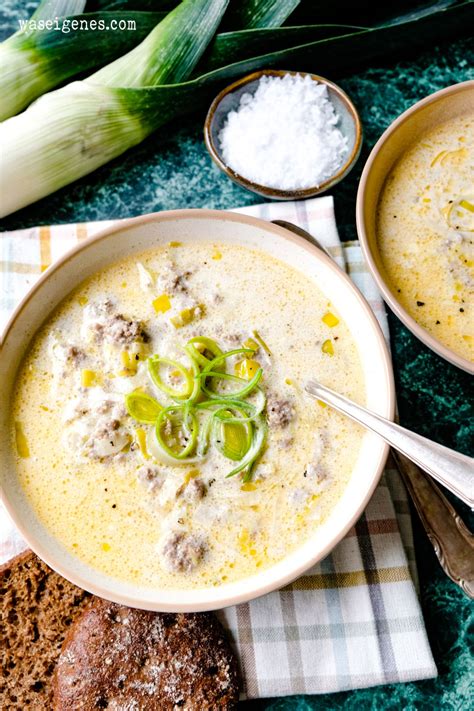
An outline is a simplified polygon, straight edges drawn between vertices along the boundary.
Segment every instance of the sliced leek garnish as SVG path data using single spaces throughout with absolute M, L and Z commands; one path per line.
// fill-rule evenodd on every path
M 200 367 L 206 367 L 215 358 L 222 355 L 222 351 L 216 342 L 212 339 L 205 337 L 198 336 L 190 339 L 185 347 L 185 349 L 189 356 L 198 363 Z M 206 352 L 210 353 L 212 357 L 210 358 L 206 357 Z
M 125 398 L 125 404 L 128 414 L 139 423 L 154 424 L 163 408 L 152 396 L 140 391 L 134 391 L 134 392 L 127 394 Z
M 183 400 L 188 398 L 193 393 L 193 380 L 188 370 L 179 362 L 168 358 L 164 358 L 157 355 L 152 355 L 148 360 L 148 369 L 151 377 L 155 385 L 161 390 L 173 399 Z M 161 375 L 162 366 L 167 366 L 175 370 L 181 375 L 184 385 L 181 389 L 175 388 L 165 383 Z
M 246 469 L 247 471 L 243 478 L 243 482 L 245 483 L 251 480 L 253 467 L 257 459 L 262 452 L 264 447 L 267 433 L 267 425 L 263 417 L 261 415 L 256 419 L 254 434 L 252 443 L 245 457 L 240 461 L 239 465 L 227 474 L 226 478 L 232 477 Z
M 218 451 L 225 457 L 234 461 L 241 461 L 248 451 L 252 443 L 252 425 L 250 421 L 239 422 L 233 415 L 231 411 L 224 408 L 215 412 L 213 416 L 213 426 L 212 431 L 213 439 L 213 443 Z
M 250 381 L 224 372 L 219 371 L 219 367 L 230 357 L 243 354 L 251 356 L 255 352 L 251 349 L 245 348 L 231 350 L 218 356 L 208 363 L 201 372 L 201 387 L 204 393 L 210 398 L 223 398 L 227 397 L 234 398 L 242 398 L 248 396 L 255 388 L 263 375 L 263 371 L 260 367 Z M 237 382 L 243 386 L 241 388 L 228 392 L 218 392 L 206 383 L 210 377 L 213 381 L 225 380 Z
M 240 399 L 245 397 L 251 393 L 257 386 L 263 374 L 262 368 L 259 368 L 253 377 L 249 380 L 244 379 L 227 373 L 220 373 L 216 371 L 201 372 L 200 376 L 202 381 L 201 386 L 204 393 L 211 399 L 215 398 L 220 399 L 228 397 L 234 399 Z M 209 377 L 218 380 L 232 381 L 244 385 L 239 389 L 228 392 L 229 393 L 213 390 L 207 386 L 206 381 Z
M 266 424 L 263 414 L 267 399 L 259 384 L 264 372 L 258 363 L 250 358 L 256 350 L 249 348 L 240 348 L 223 352 L 217 342 L 203 335 L 189 339 L 183 349 L 189 361 L 188 367 L 179 361 L 156 354 L 148 358 L 148 372 L 153 385 L 166 396 L 169 402 L 163 405 L 149 394 L 140 390 L 128 394 L 124 399 L 128 414 L 139 423 L 154 425 L 147 435 L 147 454 L 167 464 L 184 464 L 198 461 L 205 457 L 211 445 L 222 456 L 238 464 L 227 476 L 232 476 L 245 470 L 244 481 L 250 480 L 254 463 L 263 450 L 266 434 Z M 255 365 L 256 371 L 250 379 L 242 378 L 227 372 L 229 358 L 242 356 Z M 170 374 L 178 379 L 180 384 L 174 385 L 170 379 Z M 234 386 L 223 390 L 222 384 Z
M 226 406 L 232 409 L 240 409 L 241 414 L 235 419 L 241 421 L 255 419 L 258 415 L 262 413 L 265 408 L 266 402 L 266 396 L 258 386 L 253 394 L 255 397 L 254 401 L 252 402 L 235 398 L 218 398 L 201 401 L 196 406 L 197 409 L 202 409 L 207 410 L 212 409 L 216 410 L 221 406 Z
M 196 415 L 191 408 L 185 405 L 173 405 L 160 412 L 155 427 L 156 437 L 160 446 L 167 454 L 173 458 L 181 460 L 192 454 L 196 444 L 198 433 L 198 423 Z M 168 435 L 165 430 L 169 427 L 170 431 Z M 179 447 L 179 444 L 184 442 L 183 446 Z

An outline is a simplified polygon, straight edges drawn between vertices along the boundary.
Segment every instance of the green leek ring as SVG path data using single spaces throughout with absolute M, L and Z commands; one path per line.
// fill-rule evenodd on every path
M 155 355 L 148 358 L 148 370 L 152 380 L 157 387 L 173 399 L 182 400 L 189 398 L 193 394 L 194 388 L 193 378 L 189 372 L 181 362 Z M 179 371 L 185 382 L 185 386 L 182 390 L 178 390 L 164 383 L 159 371 L 162 364 L 167 365 Z
M 196 444 L 198 433 L 198 422 L 195 414 L 192 408 L 184 405 L 173 405 L 162 410 L 157 418 L 155 427 L 156 437 L 161 448 L 170 456 L 175 459 L 181 460 L 187 458 L 192 452 Z M 184 448 L 178 453 L 168 446 L 163 437 L 161 431 L 165 421 L 172 419 L 168 416 L 175 412 L 182 412 L 182 426 L 189 438 L 189 440 Z

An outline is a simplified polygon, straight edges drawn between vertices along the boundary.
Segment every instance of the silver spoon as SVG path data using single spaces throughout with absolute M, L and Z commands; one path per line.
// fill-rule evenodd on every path
M 474 599 L 474 538 L 458 514 L 433 479 L 427 475 L 407 457 L 394 449 L 394 457 L 396 465 L 406 485 L 423 526 L 444 571 L 470 598 Z M 286 221 L 276 220 L 275 223 L 288 230 L 295 233 L 313 243 L 329 256 L 327 250 L 311 235 L 300 227 Z
M 305 390 L 312 396 L 331 406 L 379 435 L 394 448 L 406 456 L 470 507 L 474 509 L 474 460 L 467 456 L 450 449 L 396 424 L 379 415 L 372 412 L 330 389 L 313 380 L 307 383 Z

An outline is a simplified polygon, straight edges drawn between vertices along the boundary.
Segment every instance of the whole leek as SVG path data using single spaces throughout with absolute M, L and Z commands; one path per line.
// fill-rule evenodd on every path
M 182 81 L 190 74 L 215 32 L 229 0 L 185 0 L 160 22 L 141 44 L 125 55 L 81 82 L 74 82 L 56 91 L 44 95 L 21 114 L 0 123 L 0 217 L 8 214 L 47 195 L 94 170 L 143 140 L 153 130 L 170 118 L 170 111 L 158 109 L 147 100 L 147 95 L 129 90 Z
M 0 217 L 23 207 L 92 171 L 137 143 L 167 121 L 206 104 L 216 92 L 216 87 L 258 69 L 273 67 L 312 71 L 333 76 L 365 65 L 370 61 L 409 46 L 420 49 L 439 40 L 467 35 L 474 22 L 474 0 L 453 0 L 446 6 L 431 0 L 429 10 L 425 7 L 408 18 L 393 16 L 383 24 L 360 27 L 341 25 L 307 25 L 291 27 L 275 27 L 283 7 L 287 13 L 291 7 L 290 0 L 261 0 L 258 4 L 267 8 L 263 28 L 219 32 L 197 65 L 197 55 L 182 65 L 184 81 L 177 83 L 177 65 L 167 75 L 167 44 L 163 37 L 156 36 L 156 53 L 147 41 L 142 52 L 128 54 L 129 60 L 110 65 L 83 82 L 76 82 L 37 101 L 23 114 L 0 125 Z M 180 14 L 197 17 L 196 26 L 206 44 L 219 21 L 210 10 L 208 26 L 203 15 L 210 6 L 220 15 L 226 3 L 185 2 L 168 16 L 174 18 L 172 26 L 168 26 L 169 40 L 179 52 L 185 52 L 187 41 L 197 36 L 188 25 L 183 37 Z M 101 7 L 135 7 L 136 0 L 96 0 Z M 160 11 L 174 0 L 154 0 L 152 6 Z M 230 11 L 239 6 L 239 0 L 231 0 Z M 241 7 L 252 4 L 255 0 L 244 0 Z M 146 81 L 156 81 L 160 83 L 145 85 Z M 308 10 L 314 6 L 308 1 Z
M 81 14 L 87 0 L 44 0 L 24 27 L 0 44 L 0 122 L 20 112 L 38 97 L 79 73 L 107 63 L 131 49 L 147 36 L 163 16 L 163 12 L 130 12 L 126 13 L 106 12 Z M 134 31 L 84 31 L 80 29 L 83 22 L 88 27 L 110 27 L 111 23 L 125 20 L 134 24 Z M 42 23 L 49 21 L 57 24 L 58 28 L 40 29 Z M 71 23 L 74 19 L 79 29 L 71 29 Z M 63 23 L 68 27 L 64 33 L 61 28 Z

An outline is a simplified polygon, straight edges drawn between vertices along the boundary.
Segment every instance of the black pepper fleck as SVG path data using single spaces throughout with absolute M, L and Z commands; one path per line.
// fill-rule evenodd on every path
M 464 308 L 461 307 L 459 310 L 462 314 L 464 312 Z
M 115 504 L 113 504 L 112 507 L 114 509 L 118 506 Z
M 439 325 L 441 323 L 438 319 L 436 322 L 436 325 Z
M 421 307 L 425 305 L 425 302 L 424 302 L 417 300 L 416 302 L 417 306 Z

